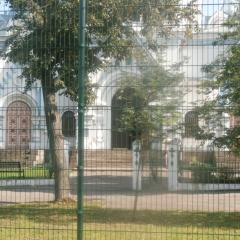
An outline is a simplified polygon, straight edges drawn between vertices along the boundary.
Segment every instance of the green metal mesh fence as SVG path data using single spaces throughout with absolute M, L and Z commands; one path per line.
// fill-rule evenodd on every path
M 153 0 L 87 0 L 1 0 L 0 5 L 0 225 L 0 240 L 113 240 L 117 239 L 128 240 L 135 238 L 140 240 L 221 239 L 240 239 L 239 221 L 240 203 L 239 133 L 240 29 L 240 0 L 201 0 L 189 1 L 171 0 L 167 1 Z

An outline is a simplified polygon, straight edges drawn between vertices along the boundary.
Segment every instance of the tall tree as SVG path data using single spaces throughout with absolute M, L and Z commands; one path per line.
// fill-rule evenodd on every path
M 55 197 L 56 200 L 62 200 L 69 196 L 69 181 L 67 172 L 64 165 L 64 157 L 63 152 L 58 150 L 63 149 L 63 138 L 61 130 L 61 121 L 56 102 L 56 93 L 61 93 L 77 102 L 78 78 L 78 70 L 79 58 L 78 54 L 79 44 L 79 0 L 6 0 L 14 14 L 12 27 L 10 27 L 11 35 L 7 42 L 8 47 L 5 56 L 11 62 L 20 64 L 22 67 L 22 76 L 26 81 L 26 90 L 30 89 L 32 85 L 35 81 L 40 81 L 42 87 L 44 99 L 46 120 L 52 159 L 54 163 L 55 179 L 56 186 Z M 186 5 L 181 5 L 181 0 L 170 0 L 166 1 L 154 0 L 97 0 L 99 1 L 88 0 L 87 39 L 88 44 L 86 61 L 88 74 L 93 73 L 102 68 L 111 59 L 121 60 L 126 57 L 135 43 L 135 32 L 132 26 L 132 21 L 141 21 L 141 35 L 145 36 L 149 43 L 147 48 L 156 48 L 156 44 L 150 32 L 157 32 L 164 36 L 169 36 L 172 30 L 178 26 L 184 21 L 187 33 L 192 28 L 195 15 L 197 11 L 192 1 Z M 87 85 L 88 96 L 85 101 L 89 103 L 89 96 L 92 96 L 91 85 L 89 82 Z
M 212 100 L 205 101 L 202 107 L 198 108 L 199 115 L 205 122 L 206 125 L 199 131 L 199 137 L 203 139 L 211 139 L 218 147 L 226 147 L 235 153 L 240 154 L 240 124 L 228 124 L 231 117 L 236 119 L 240 117 L 240 23 L 240 2 L 238 1 L 232 5 L 235 9 L 223 25 L 224 32 L 214 44 L 220 44 L 225 46 L 223 54 L 220 54 L 216 60 L 211 64 L 202 68 L 212 79 L 206 82 L 204 90 L 205 93 L 209 94 Z M 219 135 L 219 129 L 223 133 Z
M 171 134 L 177 130 L 177 122 L 180 116 L 179 111 L 176 110 L 182 100 L 183 94 L 180 86 L 184 77 L 182 73 L 180 73 L 178 68 L 169 66 L 168 67 L 164 66 L 158 62 L 149 62 L 139 67 L 139 75 L 127 77 L 121 82 L 117 95 L 119 104 L 118 108 L 119 114 L 119 131 L 127 132 L 132 141 L 135 140 L 139 140 L 142 145 L 142 149 L 148 151 L 151 143 L 154 139 L 158 139 L 161 143 L 167 135 Z M 149 164 L 153 178 L 156 179 L 157 166 L 159 165 L 161 156 L 158 156 L 158 159 L 151 159 L 151 155 Z M 170 130 L 167 126 L 173 126 Z
M 121 100 L 121 113 L 119 119 L 121 123 L 122 129 L 128 131 L 131 135 L 133 139 L 137 139 L 143 142 L 148 142 L 148 139 L 155 136 L 163 140 L 163 125 L 166 126 L 168 121 L 176 122 L 179 114 L 176 109 L 179 105 L 179 101 L 182 101 L 182 94 L 178 86 L 182 81 L 184 75 L 173 69 L 166 69 L 162 66 L 158 65 L 147 65 L 144 67 L 140 67 L 139 76 L 129 77 L 123 80 L 117 94 L 118 99 Z

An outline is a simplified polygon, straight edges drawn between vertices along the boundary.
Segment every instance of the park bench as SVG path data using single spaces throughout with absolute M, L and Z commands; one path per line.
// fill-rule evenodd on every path
M 0 161 L 0 172 L 5 173 L 12 173 L 17 172 L 19 173 L 19 177 L 25 177 L 24 174 L 24 169 L 22 169 L 21 164 L 21 162 L 19 161 L 4 162 Z

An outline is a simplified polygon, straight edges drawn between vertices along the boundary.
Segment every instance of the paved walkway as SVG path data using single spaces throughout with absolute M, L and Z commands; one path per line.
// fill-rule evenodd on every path
M 191 211 L 203 211 L 216 212 L 220 211 L 231 212 L 240 212 L 240 193 L 206 193 L 202 194 L 164 193 L 159 194 L 140 194 L 138 198 L 138 209 L 159 210 L 168 210 Z M 35 202 L 46 202 L 54 200 L 54 195 L 52 191 L 42 191 L 36 190 L 28 191 L 4 190 L 0 190 L 0 203 L 3 204 L 24 203 Z M 113 208 L 132 209 L 134 205 L 134 195 L 129 193 L 127 194 L 119 194 L 115 193 L 109 194 L 102 194 L 87 194 L 85 197 L 87 203 L 91 203 L 107 208 Z M 76 198 L 76 195 L 71 195 L 75 198 Z
M 161 188 L 154 188 L 154 186 L 149 185 L 145 185 L 143 192 L 139 193 L 138 202 L 138 209 L 161 210 L 197 211 L 211 211 L 240 212 L 240 192 L 234 192 L 228 193 L 224 192 L 186 193 L 169 193 L 165 191 L 161 191 Z M 119 176 L 103 175 L 94 175 L 89 174 L 85 179 L 85 198 L 87 203 L 91 203 L 108 208 L 113 208 L 132 209 L 134 204 L 134 193 L 131 189 L 131 177 L 121 174 Z M 54 201 L 53 186 L 15 186 L 17 187 L 5 188 L 0 189 L 0 204 L 28 203 L 31 202 L 45 202 Z M 76 199 L 76 177 L 71 178 L 72 197 Z

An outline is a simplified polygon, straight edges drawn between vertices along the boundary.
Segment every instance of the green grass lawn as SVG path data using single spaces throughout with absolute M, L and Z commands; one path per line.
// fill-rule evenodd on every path
M 32 167 L 30 168 L 24 168 L 24 175 L 25 177 L 20 176 L 18 172 L 4 172 L 4 169 L 1 169 L 0 176 L 0 180 L 3 179 L 25 179 L 44 178 L 49 178 L 49 169 L 45 167 Z M 10 169 L 5 169 L 8 170 Z M 15 170 L 17 170 L 16 168 Z
M 156 211 L 137 211 L 134 220 L 132 211 L 127 210 L 109 209 L 105 209 L 95 206 L 90 206 L 85 209 L 84 239 L 87 240 L 181 240 L 208 240 L 212 239 L 225 240 L 240 240 L 240 213 L 222 213 L 184 212 L 168 211 L 170 212 Z M 36 204 L 26 205 L 0 206 L 0 239 L 9 240 L 76 240 L 76 211 L 75 204 Z

